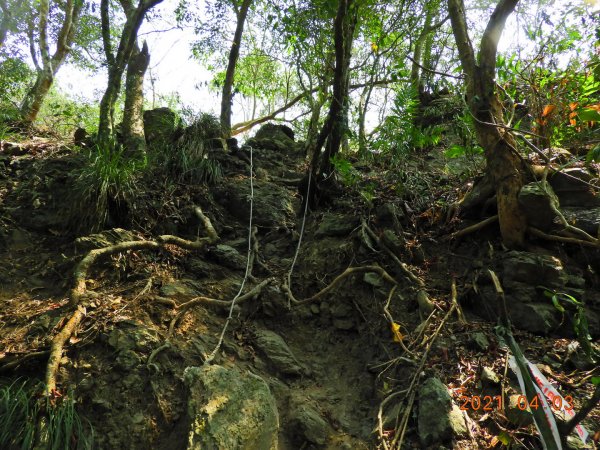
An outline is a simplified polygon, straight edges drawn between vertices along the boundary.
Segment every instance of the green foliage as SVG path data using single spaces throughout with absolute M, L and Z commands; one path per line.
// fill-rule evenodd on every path
M 340 177 L 344 185 L 350 187 L 355 185 L 360 180 L 360 176 L 358 172 L 352 165 L 350 161 L 349 161 L 339 154 L 337 154 L 332 157 L 331 162 L 336 172 Z
M 590 150 L 586 156 L 586 161 L 588 164 L 592 162 L 596 162 L 596 163 L 600 162 L 600 145 L 596 145 L 595 147 Z
M 10 448 L 26 450 L 33 448 L 37 441 L 43 443 L 36 448 L 47 450 L 91 449 L 93 445 L 93 431 L 89 425 L 89 432 L 84 426 L 75 408 L 75 402 L 71 394 L 52 401 L 46 401 L 44 410 L 47 417 L 42 421 L 44 425 L 40 436 L 36 436 L 36 426 L 41 418 L 40 402 L 35 390 L 26 382 L 16 381 L 9 383 L 0 383 L 0 448 Z
M 75 129 L 81 127 L 90 133 L 96 132 L 99 119 L 99 108 L 96 102 L 91 101 L 81 98 L 71 96 L 53 87 L 50 91 L 41 109 L 38 117 L 38 121 L 44 124 L 45 127 L 52 130 L 60 135 L 70 137 Z
M 139 171 L 146 166 L 146 161 L 128 159 L 124 153 L 124 149 L 121 145 L 114 143 L 108 147 L 96 147 L 87 153 L 85 165 L 75 173 L 71 216 L 69 221 L 77 231 L 95 232 L 102 229 L 108 221 L 111 203 L 118 205 L 125 205 L 134 198 Z
M 26 388 L 27 383 L 15 381 L 11 384 L 0 387 L 0 448 L 7 448 L 11 445 L 24 450 L 32 448 L 35 437 L 35 419 L 38 414 L 37 404 L 30 401 L 30 396 Z
M 210 114 L 201 113 L 185 131 L 183 137 L 175 144 L 163 145 L 150 149 L 150 167 L 159 169 L 167 174 L 171 178 L 180 182 L 204 182 L 210 184 L 216 183 L 222 176 L 222 169 L 219 162 L 209 157 L 208 150 L 215 146 L 221 133 L 219 119 Z
M 0 122 L 8 122 L 18 120 L 19 116 L 18 104 L 25 94 L 28 87 L 33 81 L 34 77 L 34 73 L 24 61 L 15 57 L 9 57 L 0 61 Z
M 547 289 L 543 292 L 546 297 L 550 298 L 555 308 L 563 315 L 566 313 L 565 304 L 575 308 L 575 312 L 572 317 L 573 329 L 580 345 L 588 359 L 594 363 L 600 356 L 591 344 L 592 339 L 589 330 L 585 308 L 584 304 L 571 295 L 563 292 L 558 292 Z

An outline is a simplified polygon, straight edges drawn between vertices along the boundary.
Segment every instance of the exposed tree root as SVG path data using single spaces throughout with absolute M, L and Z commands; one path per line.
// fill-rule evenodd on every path
M 80 305 L 59 333 L 55 335 L 52 341 L 50 355 L 46 371 L 45 390 L 46 397 L 50 397 L 56 389 L 56 374 L 58 370 L 65 342 L 70 338 L 81 321 L 82 321 L 86 314 L 86 310 Z
M 532 235 L 546 240 L 565 243 L 586 246 L 596 248 L 600 247 L 600 240 L 596 239 L 593 241 L 579 239 L 577 238 L 548 234 L 538 229 L 533 227 L 529 227 L 528 232 Z
M 65 343 L 72 335 L 86 314 L 85 308 L 80 304 L 85 295 L 86 289 L 86 278 L 91 267 L 99 258 L 129 250 L 150 249 L 156 249 L 163 248 L 167 243 L 191 250 L 199 250 L 217 241 L 218 236 L 208 217 L 204 215 L 200 207 L 194 207 L 194 211 L 202 222 L 208 236 L 194 241 L 189 241 L 176 236 L 168 235 L 159 236 L 156 241 L 143 240 L 122 242 L 105 248 L 91 250 L 80 262 L 74 270 L 74 286 L 70 293 L 70 306 L 78 307 L 61 331 L 53 338 L 47 367 L 45 395 L 49 397 L 56 389 L 56 378 Z
M 384 269 L 377 265 L 368 265 L 370 266 L 352 267 L 348 268 L 334 279 L 330 284 L 312 296 L 308 298 L 300 300 L 296 299 L 286 281 L 284 281 L 282 287 L 286 293 L 292 305 L 298 306 L 313 302 L 320 299 L 335 288 L 345 278 L 353 274 L 360 273 L 374 272 L 379 274 L 383 279 L 395 285 L 397 284 L 396 280 L 387 273 Z
M 197 305 L 214 306 L 222 308 L 228 308 L 232 305 L 232 300 L 228 301 L 201 296 L 200 297 L 196 297 L 183 304 L 179 305 L 177 315 L 172 320 L 169 326 L 168 336 L 172 336 L 175 327 L 177 323 L 186 312 L 192 307 Z M 255 299 L 267 285 L 272 283 L 276 279 L 272 278 L 267 278 L 260 283 L 247 293 L 237 298 L 236 304 L 239 304 L 251 299 Z
M 498 215 L 495 215 L 475 224 L 462 229 L 444 237 L 443 240 L 445 241 L 459 238 L 472 233 L 478 231 L 486 226 L 495 222 L 498 220 Z
M 30 352 L 19 356 L 9 357 L 4 358 L 9 360 L 0 367 L 0 373 L 3 373 L 11 371 L 19 367 L 23 364 L 31 360 L 39 359 L 47 357 L 50 353 L 50 350 L 38 350 L 40 351 Z

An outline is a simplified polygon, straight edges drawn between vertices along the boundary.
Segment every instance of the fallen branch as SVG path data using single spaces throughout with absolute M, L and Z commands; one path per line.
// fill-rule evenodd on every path
M 472 233 L 478 231 L 486 226 L 495 222 L 498 220 L 498 215 L 495 215 L 475 224 L 462 229 L 444 237 L 443 240 L 446 241 L 459 238 Z

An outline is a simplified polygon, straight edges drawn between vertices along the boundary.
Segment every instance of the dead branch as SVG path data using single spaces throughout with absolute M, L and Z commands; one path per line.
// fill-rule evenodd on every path
M 410 392 L 410 396 L 408 400 L 408 404 L 404 412 L 400 425 L 397 427 L 394 440 L 393 440 L 391 448 L 401 448 L 413 405 L 416 392 L 416 385 L 435 341 L 441 330 L 444 326 L 455 310 L 458 304 L 454 299 L 452 299 L 451 306 L 436 329 L 423 354 L 419 366 L 415 372 L 408 389 L 407 392 Z M 453 290 L 452 295 L 457 291 Z
M 169 326 L 169 330 L 168 335 L 171 336 L 177 323 L 184 314 L 191 308 L 197 305 L 214 306 L 222 308 L 227 308 L 231 306 L 232 300 L 228 301 L 201 296 L 194 298 L 183 304 L 179 305 L 177 315 L 172 320 Z M 255 299 L 261 293 L 265 286 L 273 282 L 275 278 L 267 278 L 260 283 L 251 290 L 237 299 L 235 304 L 239 304 L 251 299 Z
M 443 240 L 446 241 L 459 238 L 472 233 L 478 231 L 486 226 L 495 222 L 498 220 L 498 215 L 495 215 L 475 224 L 462 229 L 444 237 Z
M 374 272 L 379 274 L 383 279 L 395 285 L 397 284 L 396 280 L 387 273 L 384 269 L 377 265 L 368 265 L 370 266 L 353 267 L 349 267 L 341 274 L 336 277 L 331 283 L 311 297 L 301 300 L 297 300 L 293 295 L 289 287 L 285 281 L 283 287 L 291 303 L 297 306 L 303 305 L 320 299 L 335 288 L 345 278 L 353 274 L 360 273 Z

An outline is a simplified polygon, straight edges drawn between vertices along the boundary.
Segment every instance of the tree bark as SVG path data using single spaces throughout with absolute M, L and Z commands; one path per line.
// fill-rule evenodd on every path
M 11 19 L 11 14 L 10 10 L 7 5 L 6 0 L 0 0 L 0 11 L 2 15 L 2 19 L 0 21 L 0 48 L 2 47 L 6 39 L 8 32 Z
M 39 7 L 39 50 L 41 57 L 41 67 L 35 58 L 35 48 L 32 46 L 33 57 L 36 62 L 37 72 L 36 81 L 25 96 L 20 108 L 21 120 L 27 125 L 32 124 L 36 119 L 45 98 L 54 80 L 56 74 L 68 55 L 74 39 L 75 31 L 83 4 L 82 0 L 67 0 L 64 11 L 65 17 L 58 34 L 55 53 L 50 56 L 47 28 L 48 24 L 49 6 L 48 0 L 41 0 Z
M 248 11 L 252 0 L 243 0 L 242 4 L 237 14 L 237 22 L 233 40 L 229 55 L 228 61 L 222 93 L 221 106 L 220 121 L 223 137 L 226 139 L 231 137 L 231 120 L 233 96 L 233 86 L 236 66 L 239 56 L 244 27 Z
M 122 131 L 125 148 L 128 155 L 132 157 L 138 157 L 144 155 L 146 150 L 143 117 L 143 85 L 145 73 L 148 67 L 150 60 L 147 43 L 145 41 L 141 50 L 135 45 L 134 50 L 128 64 L 127 70 L 125 90 L 125 101 L 123 117 Z
M 121 88 L 122 76 L 131 57 L 137 38 L 138 31 L 147 12 L 163 0 L 141 0 L 135 10 L 129 0 L 125 0 L 121 2 L 127 14 L 127 19 L 121 35 L 116 55 L 112 53 L 110 45 L 110 26 L 108 14 L 108 0 L 101 0 L 101 9 L 103 44 L 108 66 L 108 80 L 107 87 L 100 103 L 100 112 L 98 134 L 98 145 L 109 147 L 112 140 L 114 131 L 114 123 L 115 105 Z
M 523 247 L 527 225 L 525 217 L 518 204 L 518 194 L 524 183 L 524 169 L 522 160 L 516 150 L 516 142 L 512 134 L 498 125 L 505 125 L 501 105 L 495 91 L 495 72 L 497 45 L 507 18 L 514 10 L 519 0 L 500 0 L 491 16 L 481 41 L 478 63 L 469 37 L 463 0 L 448 0 L 448 7 L 453 30 L 467 86 L 467 102 L 475 120 L 475 127 L 479 144 L 483 147 L 487 163 L 487 170 L 494 183 L 496 192 L 500 229 L 504 244 L 510 248 Z
M 335 67 L 333 85 L 333 94 L 327 119 L 318 137 L 312 153 L 312 163 L 313 179 L 318 182 L 318 174 L 330 175 L 332 168 L 331 160 L 339 150 L 343 135 L 347 130 L 347 114 L 349 83 L 349 69 L 352 45 L 357 18 L 357 8 L 353 0 L 339 0 L 338 10 L 334 22 Z M 325 143 L 325 150 L 321 156 L 321 149 Z

